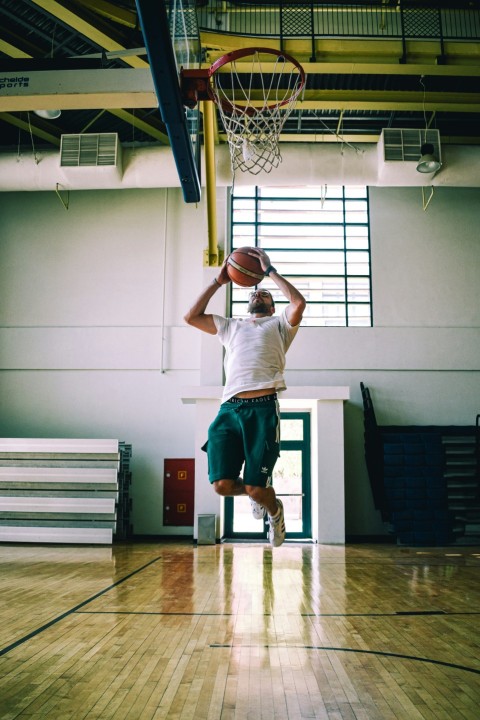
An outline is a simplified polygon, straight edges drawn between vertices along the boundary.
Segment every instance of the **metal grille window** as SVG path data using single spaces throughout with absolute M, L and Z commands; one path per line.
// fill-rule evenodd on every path
M 231 206 L 231 247 L 258 246 L 267 251 L 273 265 L 303 293 L 308 304 L 302 325 L 311 326 L 372 326 L 368 190 L 364 187 L 237 187 L 232 191 Z M 231 284 L 231 317 L 245 317 L 250 289 Z M 277 314 L 286 306 L 286 300 L 271 279 L 265 278 L 262 282 L 262 287 L 270 290 L 275 300 Z

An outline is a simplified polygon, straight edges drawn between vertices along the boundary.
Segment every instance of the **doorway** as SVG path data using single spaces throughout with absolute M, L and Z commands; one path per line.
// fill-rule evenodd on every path
M 273 485 L 277 495 L 284 504 L 286 530 L 286 540 L 311 539 L 311 463 L 310 412 L 280 412 L 280 455 L 273 471 Z M 225 537 L 233 540 L 238 539 L 266 540 L 268 528 L 265 517 L 263 521 L 253 519 L 249 498 L 245 496 L 235 498 L 225 498 Z

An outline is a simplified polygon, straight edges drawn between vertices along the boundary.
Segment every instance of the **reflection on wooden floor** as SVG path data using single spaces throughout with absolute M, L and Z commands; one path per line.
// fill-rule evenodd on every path
M 0 546 L 0 719 L 79 720 L 83 718 L 144 720 L 179 719 L 245 720 L 315 718 L 363 720 L 477 720 L 480 716 L 480 549 L 406 549 L 393 546 L 324 546 L 287 544 L 277 549 L 255 544 L 230 544 L 194 547 L 189 543 L 116 545 L 112 548 Z

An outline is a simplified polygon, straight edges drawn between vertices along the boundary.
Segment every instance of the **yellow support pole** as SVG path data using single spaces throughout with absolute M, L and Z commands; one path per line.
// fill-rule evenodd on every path
M 216 212 L 216 181 L 215 158 L 215 107 L 213 102 L 209 101 L 203 101 L 204 137 L 204 145 L 206 177 L 207 212 L 208 222 L 208 250 L 205 251 L 204 260 L 204 266 L 218 267 L 221 263 L 221 259 L 218 244 Z

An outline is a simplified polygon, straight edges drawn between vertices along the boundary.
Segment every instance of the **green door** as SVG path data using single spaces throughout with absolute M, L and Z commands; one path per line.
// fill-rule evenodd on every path
M 305 412 L 281 412 L 281 432 L 280 455 L 273 472 L 273 485 L 277 495 L 284 503 L 286 531 L 286 540 L 311 538 L 311 485 L 310 454 L 310 414 Z M 225 537 L 233 539 L 267 539 L 267 529 L 266 518 L 262 521 L 253 518 L 248 497 L 225 498 Z

